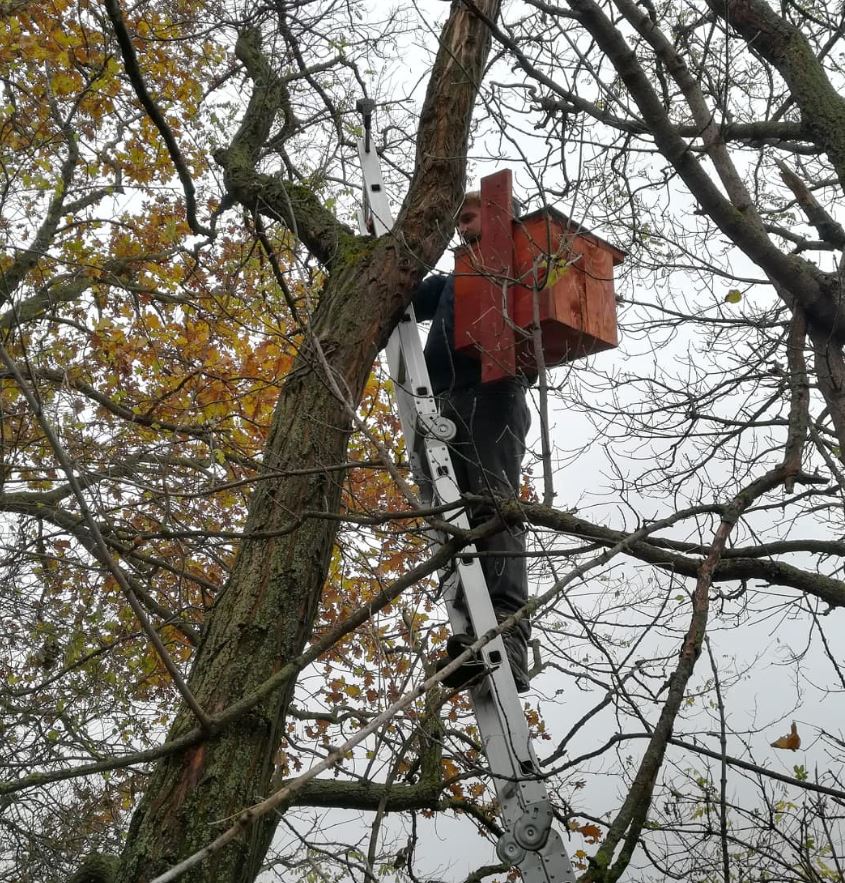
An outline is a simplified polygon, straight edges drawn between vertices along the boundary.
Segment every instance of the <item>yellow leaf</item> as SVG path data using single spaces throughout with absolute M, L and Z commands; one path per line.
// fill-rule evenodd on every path
M 52 78 L 51 85 L 55 94 L 60 96 L 69 94 L 75 91 L 77 85 L 75 79 L 71 76 L 65 73 L 57 73 Z
M 561 258 L 555 261 L 550 272 L 549 277 L 546 283 L 546 287 L 550 288 L 553 286 L 570 271 L 571 263 L 568 261 Z

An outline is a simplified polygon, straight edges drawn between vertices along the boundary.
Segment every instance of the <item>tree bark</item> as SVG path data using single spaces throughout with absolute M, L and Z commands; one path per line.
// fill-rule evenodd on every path
M 318 469 L 344 462 L 351 428 L 350 407 L 358 403 L 373 362 L 427 266 L 433 264 L 446 245 L 463 192 L 469 124 L 489 46 L 489 33 L 480 21 L 456 3 L 443 31 L 419 126 L 417 169 L 394 231 L 374 241 L 354 236 L 331 220 L 310 195 L 253 170 L 266 120 L 245 119 L 231 148 L 218 158 L 226 169 L 230 195 L 251 209 L 257 206 L 288 223 L 329 267 L 329 277 L 314 316 L 311 342 L 298 357 L 277 404 L 264 458 L 267 471 L 317 468 L 317 474 L 262 480 L 250 506 L 245 532 L 273 531 L 290 524 L 301 510 L 339 511 L 342 474 Z M 226 587 L 208 620 L 189 678 L 190 690 L 207 713 L 218 712 L 258 686 L 303 649 L 312 629 L 336 531 L 334 519 L 306 522 L 284 536 L 244 542 Z M 244 717 L 200 743 L 159 763 L 132 822 L 118 877 L 123 883 L 147 881 L 204 845 L 227 819 L 266 795 L 293 687 L 291 682 Z M 264 838 L 236 844 L 183 879 L 206 883 L 245 883 L 254 879 L 263 856 Z M 247 113 L 266 108 L 260 90 L 273 88 L 272 76 L 255 77 L 261 60 L 253 55 L 255 93 Z M 183 707 L 173 724 L 170 739 L 189 729 L 196 723 Z M 239 47 L 239 56 L 258 47 L 254 35 Z M 499 4 L 491 0 L 483 4 L 486 14 L 496 18 Z M 335 384 L 349 394 L 344 402 L 331 391 Z M 326 360 L 317 359 L 317 342 Z

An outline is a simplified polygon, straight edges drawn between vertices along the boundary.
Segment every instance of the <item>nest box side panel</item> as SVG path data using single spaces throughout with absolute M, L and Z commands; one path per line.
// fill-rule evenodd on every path
M 482 314 L 481 289 L 478 283 L 478 269 L 472 254 L 465 246 L 455 251 L 454 287 L 455 294 L 454 315 L 454 345 L 455 349 L 480 358 L 484 332 L 479 319 Z
M 585 294 L 582 309 L 585 330 L 595 340 L 593 352 L 618 346 L 618 336 L 615 294 L 613 276 L 614 256 L 610 250 L 588 239 L 584 243 L 583 257 L 584 261 Z
M 580 234 L 552 214 L 529 217 L 515 232 L 515 271 L 520 284 L 515 290 L 513 317 L 518 326 L 529 329 L 539 317 L 544 363 L 552 367 L 617 345 L 616 320 L 612 273 L 616 250 L 589 234 Z M 519 347 L 519 362 L 523 367 L 537 368 L 533 341 L 523 338 Z

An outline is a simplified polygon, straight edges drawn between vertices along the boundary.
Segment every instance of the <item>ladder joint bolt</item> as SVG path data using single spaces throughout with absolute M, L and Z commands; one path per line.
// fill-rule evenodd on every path
M 535 851 L 541 849 L 545 844 L 551 829 L 552 819 L 552 811 L 548 798 L 527 804 L 522 815 L 515 822 L 513 828 L 513 836 L 517 844 L 524 849 Z

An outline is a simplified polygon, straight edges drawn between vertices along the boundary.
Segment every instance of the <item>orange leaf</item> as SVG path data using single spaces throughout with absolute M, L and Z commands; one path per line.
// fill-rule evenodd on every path
M 770 744 L 771 746 L 779 749 L 786 749 L 794 751 L 798 749 L 801 744 L 801 740 L 797 730 L 796 722 L 792 721 L 790 733 L 780 737 Z
M 599 842 L 602 836 L 602 832 L 600 827 L 591 823 L 587 823 L 580 825 L 573 821 L 569 824 L 570 830 L 580 832 L 587 843 L 593 844 Z

